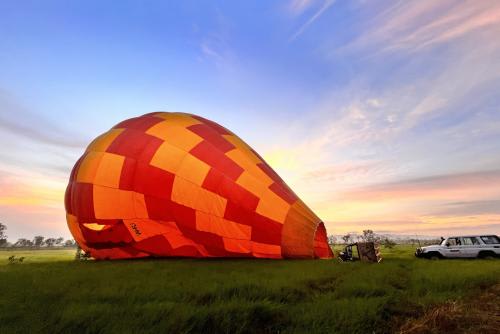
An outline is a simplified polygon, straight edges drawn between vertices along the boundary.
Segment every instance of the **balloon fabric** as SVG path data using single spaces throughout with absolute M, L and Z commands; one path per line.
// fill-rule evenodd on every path
M 327 233 L 323 223 L 252 148 L 230 131 L 216 123 L 198 116 L 182 113 L 156 112 L 123 121 L 94 140 L 76 163 L 71 173 L 65 196 L 67 223 L 73 236 L 82 249 L 96 259 L 117 259 L 151 257 L 207 257 L 292 258 L 332 258 L 333 254 L 327 242 Z

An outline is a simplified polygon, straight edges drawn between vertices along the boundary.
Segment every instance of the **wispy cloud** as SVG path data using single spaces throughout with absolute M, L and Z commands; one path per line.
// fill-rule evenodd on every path
M 8 225 L 10 240 L 14 240 L 19 237 L 26 237 L 30 238 L 38 234 L 46 236 L 53 235 L 68 237 L 70 236 L 64 224 L 64 209 L 63 200 L 67 179 L 64 177 L 55 178 L 47 175 L 23 169 L 18 169 L 11 171 L 4 169 L 0 169 L 0 216 L 3 222 Z
M 208 59 L 220 67 L 228 64 L 232 58 L 232 54 L 225 39 L 219 34 L 211 34 L 203 38 L 203 39 L 200 43 L 200 50 L 204 58 Z
M 197 27 L 196 28 L 196 34 L 199 35 L 199 49 L 201 54 L 201 58 L 210 61 L 220 68 L 230 66 L 236 57 L 230 45 L 230 33 L 232 24 L 230 20 L 219 8 L 214 8 L 214 28 L 207 31 L 204 31 Z
M 427 215 L 431 216 L 466 216 L 486 214 L 493 214 L 500 215 L 500 199 L 496 200 L 470 201 L 452 202 L 446 203 L 432 212 Z
M 488 171 L 426 177 L 370 186 L 345 193 L 342 197 L 351 200 L 389 199 L 394 198 L 398 199 L 417 198 L 428 199 L 432 198 L 441 199 L 463 198 L 465 193 L 468 198 L 474 194 L 478 196 L 500 196 L 500 170 Z
M 400 2 L 377 15 L 371 20 L 364 24 L 363 34 L 349 43 L 346 48 L 352 50 L 367 47 L 378 47 L 378 52 L 399 51 L 413 52 L 436 44 L 448 42 L 479 30 L 490 29 L 498 33 L 500 21 L 500 4 L 496 0 L 473 1 L 462 1 L 458 2 L 449 0 L 439 1 L 424 0 L 413 2 Z
M 293 35 L 289 38 L 289 42 L 293 41 L 303 33 L 306 29 L 323 15 L 335 2 L 335 0 L 324 0 L 321 6 L 306 22 L 301 25 Z M 296 15 L 300 15 L 311 5 L 311 1 L 294 1 L 291 7 L 294 8 L 293 10 Z
M 304 177 L 307 180 L 319 180 L 323 182 L 343 182 L 351 180 L 352 181 L 362 179 L 366 177 L 373 177 L 373 174 L 384 173 L 386 166 L 382 165 L 379 161 L 375 162 L 343 162 L 336 164 L 319 168 L 306 173 Z
M 4 92 L 0 91 L 0 132 L 8 132 L 17 137 L 25 138 L 37 142 L 62 147 L 82 149 L 88 144 L 89 139 L 69 131 L 58 126 L 44 118 L 42 118 L 36 114 L 29 111 L 16 102 Z
M 316 203 L 317 212 L 327 221 L 327 225 L 332 229 L 344 232 L 369 228 L 379 231 L 385 231 L 401 233 L 419 233 L 438 234 L 444 231 L 462 233 L 473 231 L 477 233 L 492 233 L 500 224 L 500 170 L 432 176 L 386 183 L 339 191 L 326 201 Z
M 288 10 L 292 15 L 297 16 L 302 14 L 313 5 L 315 1 L 313 0 L 292 0 L 288 7 Z
M 309 120 L 301 119 L 290 125 L 290 135 L 275 150 L 295 159 L 277 159 L 276 168 L 281 169 L 299 188 L 310 189 L 312 183 L 327 183 L 328 187 L 317 184 L 316 193 L 338 190 L 340 185 L 357 186 L 363 182 L 370 184 L 405 177 L 420 177 L 435 173 L 445 173 L 450 169 L 456 173 L 495 168 L 500 161 L 494 153 L 499 148 L 494 139 L 500 137 L 500 120 L 496 109 L 500 99 L 497 90 L 500 73 L 500 41 L 496 36 L 498 2 L 419 1 L 415 2 L 400 2 L 382 11 L 362 26 L 360 37 L 347 44 L 350 51 L 377 56 L 356 63 L 360 68 L 369 67 L 367 71 L 360 71 L 342 90 L 335 86 L 314 104 Z M 358 183 L 347 185 L 345 180 L 354 180 L 361 169 L 339 169 L 340 161 L 357 166 L 372 164 L 378 166 L 357 179 Z M 424 47 L 427 53 L 415 58 L 405 56 L 404 61 L 392 54 L 398 51 L 416 50 Z M 309 2 L 296 2 L 293 7 L 298 14 L 310 10 Z M 298 132 L 304 132 L 309 134 L 298 146 L 292 139 Z M 382 57 L 380 51 L 390 49 L 394 52 Z M 445 42 L 450 42 L 445 50 L 439 45 Z M 405 49 L 394 47 L 399 44 L 409 46 Z M 462 28 L 461 22 L 471 22 Z M 289 171 L 295 168 L 295 175 Z
M 56 234 L 69 237 L 64 224 L 64 213 L 63 196 L 71 168 L 90 140 L 62 127 L 49 119 L 41 116 L 23 107 L 6 93 L 1 91 L 0 98 L 0 138 L 3 144 L 0 154 L 0 214 L 2 221 L 8 225 L 10 238 L 14 239 L 18 237 L 31 237 L 36 234 L 49 235 Z
M 368 228 L 373 230 L 380 234 L 385 234 L 420 238 L 425 237 L 451 236 L 454 234 L 458 235 L 471 234 L 485 234 L 496 233 L 500 228 L 500 215 L 486 217 L 460 217 L 447 221 L 425 220 L 366 220 L 342 222 L 327 222 L 327 228 L 337 234 L 352 233 L 359 233 L 363 230 Z
M 62 196 L 64 192 L 66 180 L 62 179 L 49 178 L 45 175 L 21 171 L 15 174 L 5 170 L 0 170 L 0 187 L 3 191 L 0 195 L 0 206 L 26 206 L 60 208 Z

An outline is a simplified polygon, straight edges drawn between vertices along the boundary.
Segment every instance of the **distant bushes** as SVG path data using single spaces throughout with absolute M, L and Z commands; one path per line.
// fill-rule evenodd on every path
M 7 236 L 5 232 L 7 228 L 5 224 L 0 223 L 0 247 L 5 247 L 6 244 L 7 246 Z
M 13 255 L 8 258 L 8 260 L 9 264 L 22 263 L 24 261 L 25 257 L 17 257 L 14 255 Z
M 77 245 L 76 248 L 75 257 L 75 261 L 85 261 L 91 258 L 90 254 L 83 251 L 79 245 Z
M 57 247 L 76 247 L 76 243 L 75 240 L 71 239 L 66 240 L 62 237 L 55 238 L 53 237 L 46 238 L 43 236 L 38 235 L 31 239 L 23 238 L 19 238 L 16 242 L 12 243 L 8 242 L 6 233 L 7 229 L 6 225 L 0 222 L 0 248 L 39 248 L 44 247 L 48 248 Z
M 375 242 L 380 244 L 389 249 L 393 248 L 396 245 L 425 245 L 436 244 L 441 243 L 439 239 L 424 237 L 422 239 L 403 236 L 399 236 L 379 234 L 375 233 L 374 231 L 369 229 L 365 229 L 361 233 L 351 232 L 353 233 L 348 233 L 338 238 L 332 235 L 328 236 L 329 244 L 333 245 L 337 243 L 350 244 L 356 242 Z

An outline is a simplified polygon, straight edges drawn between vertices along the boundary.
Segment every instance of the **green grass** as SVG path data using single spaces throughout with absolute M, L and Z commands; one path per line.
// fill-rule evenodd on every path
M 500 260 L 455 260 L 433 261 L 414 259 L 412 247 L 397 246 L 394 250 L 386 251 L 381 264 L 347 263 L 325 260 L 213 260 L 175 259 L 102 262 L 74 262 L 72 250 L 26 251 L 0 251 L 0 333 L 198 333 L 383 333 L 395 331 L 403 318 L 421 315 L 430 306 L 471 295 L 500 282 Z M 13 254 L 26 257 L 25 263 L 8 265 L 7 258 Z

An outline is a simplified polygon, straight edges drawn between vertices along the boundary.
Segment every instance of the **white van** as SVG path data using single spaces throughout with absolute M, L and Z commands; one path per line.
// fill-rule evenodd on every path
M 417 248 L 414 256 L 431 259 L 452 258 L 491 258 L 500 257 L 500 240 L 498 236 L 494 235 L 477 235 L 475 236 L 463 236 L 443 238 L 440 244 Z

